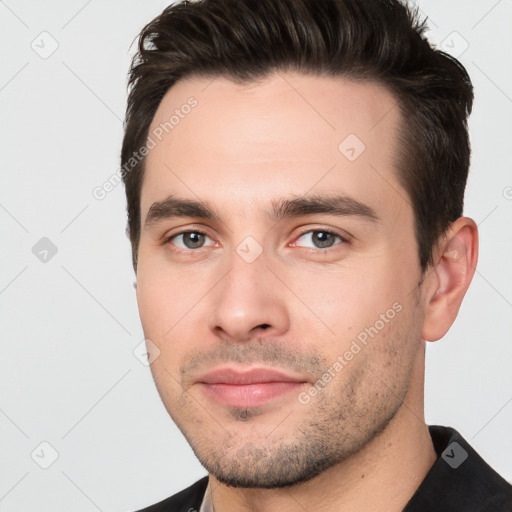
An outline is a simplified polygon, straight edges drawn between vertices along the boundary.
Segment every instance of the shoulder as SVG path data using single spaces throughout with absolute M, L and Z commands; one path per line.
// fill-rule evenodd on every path
M 206 476 L 199 480 L 189 487 L 162 501 L 135 512 L 198 512 L 200 508 L 208 482 L 208 476 Z
M 428 426 L 438 458 L 420 486 L 405 508 L 403 512 L 419 512 L 434 510 L 440 512 L 455 510 L 462 512 L 512 512 L 512 485 L 504 479 L 486 463 L 465 439 L 454 428 L 438 426 Z

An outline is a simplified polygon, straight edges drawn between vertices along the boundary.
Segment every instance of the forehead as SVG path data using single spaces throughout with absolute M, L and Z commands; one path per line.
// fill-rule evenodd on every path
M 152 121 L 149 132 L 153 147 L 147 156 L 141 198 L 142 218 L 153 202 L 173 194 L 216 201 L 225 201 L 242 206 L 271 200 L 274 193 L 281 196 L 285 193 L 297 195 L 335 191 L 362 198 L 378 207 L 407 201 L 406 193 L 399 185 L 395 168 L 397 130 L 401 120 L 396 98 L 379 84 L 339 78 L 310 76 L 294 73 L 279 73 L 260 82 L 240 85 L 225 77 L 205 78 L 191 77 L 178 82 L 165 95 Z

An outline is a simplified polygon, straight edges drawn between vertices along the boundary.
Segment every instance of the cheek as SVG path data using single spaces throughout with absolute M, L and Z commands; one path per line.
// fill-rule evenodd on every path
M 310 309 L 311 315 L 302 314 L 301 318 L 309 321 L 316 316 L 319 321 L 319 326 L 323 323 L 338 334 L 366 323 L 371 320 L 376 321 L 378 315 L 393 304 L 392 297 L 398 295 L 390 289 L 390 283 L 384 281 L 381 275 L 366 269 L 360 271 L 354 267 L 342 267 L 332 270 L 321 269 L 311 270 L 305 268 L 288 279 L 295 283 L 294 290 L 299 301 L 303 303 L 302 308 Z
M 392 331 L 402 322 L 406 305 L 410 300 L 410 287 L 400 273 L 393 270 L 390 263 L 384 264 L 376 259 L 372 261 L 367 260 L 361 265 L 353 265 L 329 269 L 303 269 L 287 279 L 295 284 L 294 291 L 300 300 L 294 300 L 289 303 L 294 305 L 295 331 L 299 333 L 314 333 L 315 345 L 331 359 L 349 349 L 355 339 L 363 343 L 378 338 L 385 342 L 387 337 L 392 335 Z
M 137 286 L 137 299 L 140 317 L 145 338 L 158 348 L 158 355 L 151 364 L 150 368 L 158 391 L 165 406 L 175 405 L 180 393 L 180 387 L 178 383 L 180 379 L 179 367 L 183 350 L 188 345 L 178 342 L 184 338 L 183 333 L 179 330 L 187 323 L 179 319 L 186 319 L 183 301 L 177 295 L 175 291 L 180 289 L 169 275 L 165 276 L 158 272 L 150 272 L 143 266 L 139 266 Z M 167 409 L 171 416 L 173 411 Z
M 139 312 L 142 324 L 146 337 L 152 338 L 153 337 L 160 338 L 163 333 L 164 326 L 168 324 L 171 319 L 168 315 L 171 310 L 170 304 L 172 301 L 165 282 L 156 280 L 151 275 L 147 275 L 144 271 L 139 271 L 137 283 L 137 300 Z
M 190 275 L 190 272 L 174 269 L 164 262 L 157 261 L 153 258 L 140 262 L 137 275 L 137 300 L 142 324 L 145 332 L 151 332 L 153 336 L 160 338 L 168 335 L 181 318 L 185 318 L 204 293 L 202 289 L 203 280 L 198 276 Z
M 176 381 L 180 380 L 179 368 L 189 351 L 199 343 L 204 343 L 208 339 L 206 315 L 208 291 L 211 286 L 206 276 L 190 269 L 175 270 L 167 264 L 156 262 L 150 263 L 148 259 L 138 266 L 137 299 L 140 317 L 145 337 L 159 348 L 159 356 L 151 366 L 157 385 L 170 388 L 174 388 L 172 375 Z

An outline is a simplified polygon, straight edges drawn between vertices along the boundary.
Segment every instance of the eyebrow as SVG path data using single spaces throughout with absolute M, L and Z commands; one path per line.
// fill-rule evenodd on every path
M 214 213 L 212 208 L 206 202 L 184 199 L 171 196 L 159 202 L 154 202 L 149 209 L 144 224 L 145 228 L 164 220 L 176 217 L 193 217 L 203 219 L 209 219 L 220 220 L 219 216 Z
M 282 198 L 271 202 L 272 207 L 267 216 L 272 221 L 278 221 L 283 219 L 318 214 L 326 214 L 338 216 L 356 216 L 364 218 L 376 223 L 379 219 L 374 209 L 353 198 L 343 195 L 312 195 L 307 197 Z M 159 202 L 154 202 L 149 209 L 143 226 L 147 228 L 163 220 L 178 217 L 189 217 L 221 221 L 221 216 L 206 202 L 170 196 Z
M 318 214 L 328 214 L 338 216 L 359 216 L 375 222 L 379 219 L 374 209 L 353 198 L 343 195 L 310 195 L 312 196 L 278 200 L 272 202 L 272 209 L 269 218 L 274 221 L 278 221 L 284 218 Z

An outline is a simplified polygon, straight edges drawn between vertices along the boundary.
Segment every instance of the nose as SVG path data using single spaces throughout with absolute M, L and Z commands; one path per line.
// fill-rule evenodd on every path
M 264 254 L 251 263 L 247 263 L 235 252 L 231 262 L 231 268 L 226 275 L 212 291 L 210 298 L 211 312 L 209 318 L 209 328 L 218 337 L 235 342 L 249 341 L 254 338 L 265 336 L 270 338 L 279 336 L 286 332 L 290 326 L 289 312 L 286 304 L 284 291 L 273 273 L 269 270 Z

